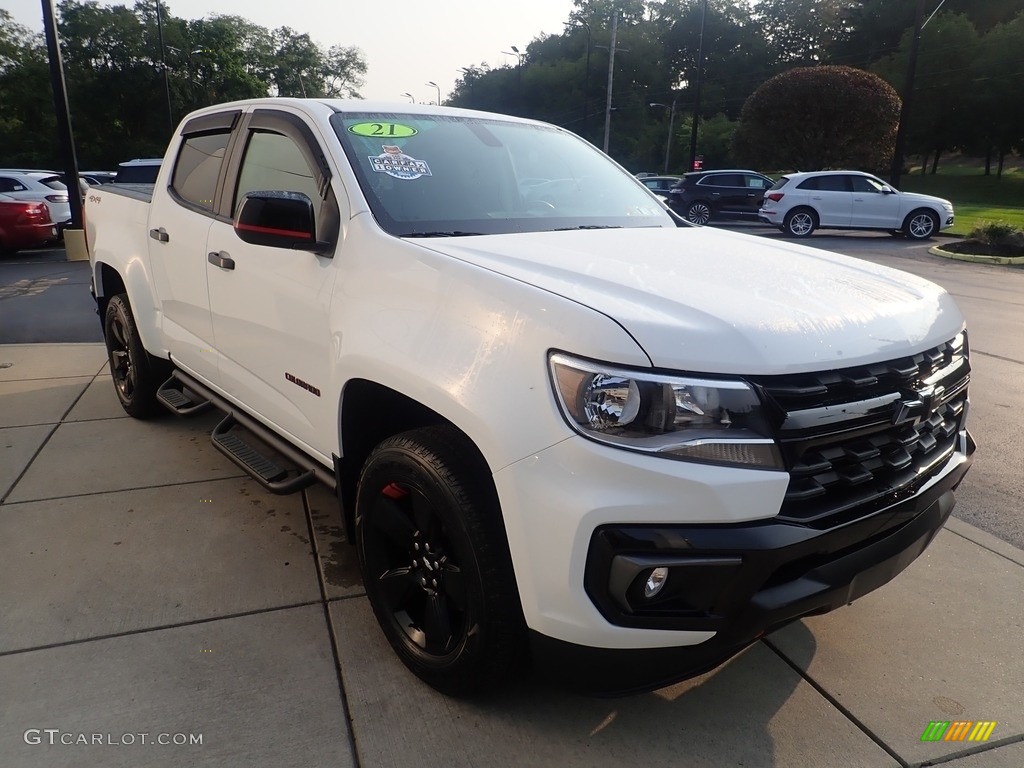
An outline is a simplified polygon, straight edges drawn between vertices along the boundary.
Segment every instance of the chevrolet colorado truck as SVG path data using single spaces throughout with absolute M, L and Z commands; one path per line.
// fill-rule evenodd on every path
M 778 626 L 845 605 L 889 581 L 923 552 L 949 515 L 975 446 L 967 430 L 969 349 L 963 317 L 946 291 L 916 276 L 795 244 L 692 226 L 677 217 L 625 170 L 571 132 L 531 120 L 440 107 L 355 101 L 271 98 L 225 104 L 193 112 L 177 127 L 153 187 L 102 186 L 88 191 L 85 215 L 93 285 L 117 394 L 126 412 L 137 418 L 215 408 L 225 415 L 212 434 L 214 445 L 273 493 L 292 493 L 320 481 L 335 492 L 382 635 L 409 669 L 437 690 L 459 696 L 494 688 L 529 664 L 587 693 L 616 694 L 647 690 L 709 670 Z

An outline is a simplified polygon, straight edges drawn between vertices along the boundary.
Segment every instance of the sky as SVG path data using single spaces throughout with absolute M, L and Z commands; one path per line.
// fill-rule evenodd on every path
M 366 98 L 405 101 L 404 93 L 411 93 L 418 102 L 436 102 L 438 90 L 425 84 L 431 80 L 440 86 L 442 101 L 451 93 L 461 68 L 485 62 L 493 67 L 516 63 L 516 56 L 503 54 L 514 45 L 524 52 L 527 44 L 542 33 L 559 34 L 573 7 L 572 0 L 390 0 L 380 3 L 363 0 L 223 0 L 164 0 L 172 15 L 193 20 L 213 14 L 238 15 L 269 29 L 287 26 L 300 33 L 306 33 L 325 49 L 333 45 L 354 46 L 360 48 L 369 67 L 360 94 Z M 42 31 L 42 0 L 3 0 L 2 6 L 16 22 L 36 31 Z M 118 3 L 103 1 L 100 5 L 134 5 L 133 0 Z

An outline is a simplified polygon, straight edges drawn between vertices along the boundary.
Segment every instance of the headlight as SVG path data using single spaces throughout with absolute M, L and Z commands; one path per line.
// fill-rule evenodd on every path
M 760 401 L 751 386 L 739 380 L 719 380 L 669 376 L 594 363 L 557 353 L 550 356 L 550 372 L 559 404 L 569 424 L 585 437 L 618 447 L 677 459 L 772 469 L 784 469 L 782 458 L 770 432 Z

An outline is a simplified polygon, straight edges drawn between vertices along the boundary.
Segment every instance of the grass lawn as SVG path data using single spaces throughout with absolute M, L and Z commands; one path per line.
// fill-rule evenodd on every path
M 963 159 L 951 161 L 944 166 L 941 162 L 937 174 L 920 174 L 919 169 L 903 176 L 900 185 L 902 190 L 939 196 L 950 200 L 954 205 L 956 224 L 946 233 L 966 235 L 977 225 L 986 221 L 1003 221 L 1024 230 L 1024 168 L 1019 165 L 1020 161 L 1015 158 L 1016 163 L 1005 167 L 1001 179 L 994 175 L 984 176 L 982 162 Z

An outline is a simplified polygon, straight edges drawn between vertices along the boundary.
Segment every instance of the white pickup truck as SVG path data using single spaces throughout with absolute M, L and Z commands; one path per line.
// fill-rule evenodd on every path
M 128 414 L 142 419 L 166 408 L 182 416 L 212 405 L 226 414 L 211 439 L 271 492 L 289 493 L 320 481 L 335 490 L 371 604 L 388 643 L 416 676 L 454 696 L 492 688 L 529 663 L 581 690 L 604 694 L 646 690 L 709 670 L 781 624 L 847 604 L 890 580 L 924 550 L 949 515 L 975 446 L 967 431 L 969 345 L 962 315 L 944 290 L 915 276 L 802 246 L 687 225 L 608 157 L 566 130 L 529 120 L 439 107 L 358 101 L 263 99 L 210 107 L 189 115 L 175 131 L 152 191 L 106 185 L 89 191 L 85 216 L 93 285 L 118 396 Z

